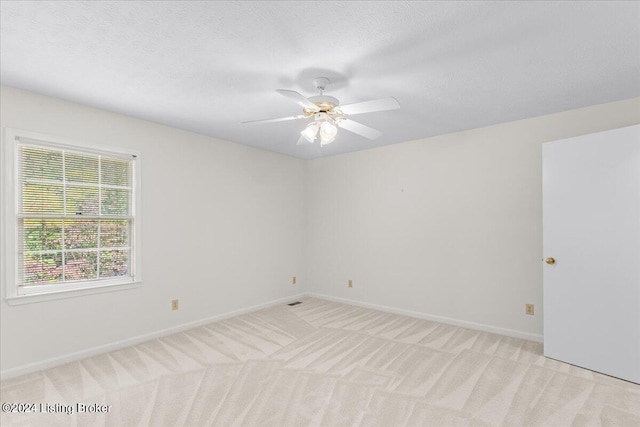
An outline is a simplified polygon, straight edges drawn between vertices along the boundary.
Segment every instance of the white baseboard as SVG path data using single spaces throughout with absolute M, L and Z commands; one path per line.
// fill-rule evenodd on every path
M 221 320 L 273 306 L 296 300 L 306 295 L 302 293 L 245 308 L 240 309 L 199 320 L 186 323 L 176 326 L 133 337 L 123 340 L 52 358 L 43 361 L 20 366 L 6 370 L 0 371 L 0 380 L 5 380 L 60 365 L 81 359 L 116 350 L 132 346 L 142 342 L 158 338 Z
M 424 319 L 471 329 L 483 331 L 536 342 L 543 342 L 543 336 L 540 334 L 536 334 L 505 328 L 498 327 L 472 322 L 414 311 L 352 300 L 348 299 L 313 293 L 307 293 L 307 296 L 367 308 L 418 318 Z

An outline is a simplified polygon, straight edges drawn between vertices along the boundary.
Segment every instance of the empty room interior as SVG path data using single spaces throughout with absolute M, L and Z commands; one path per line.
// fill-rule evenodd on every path
M 0 425 L 5 426 L 631 426 L 640 427 L 640 2 L 632 1 L 423 1 L 0 1 L 0 233 Z

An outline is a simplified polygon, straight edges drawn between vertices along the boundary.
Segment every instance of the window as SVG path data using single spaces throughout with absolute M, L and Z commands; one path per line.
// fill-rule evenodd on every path
M 7 148 L 6 159 L 12 159 L 12 184 L 7 192 L 7 201 L 13 200 L 13 208 L 5 220 L 12 242 L 12 248 L 7 248 L 11 262 L 6 265 L 14 267 L 7 291 L 7 298 L 100 288 L 139 282 L 139 243 L 136 218 L 139 196 L 137 181 L 139 154 L 129 151 L 100 148 L 63 141 L 59 138 L 7 130 L 5 136 Z

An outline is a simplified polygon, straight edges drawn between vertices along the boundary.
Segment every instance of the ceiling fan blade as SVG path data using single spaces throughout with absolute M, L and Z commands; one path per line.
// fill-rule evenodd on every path
M 314 143 L 309 141 L 308 141 L 305 137 L 301 136 L 300 137 L 297 142 L 296 145 L 306 145 Z
M 400 105 L 396 99 L 392 97 L 374 100 L 338 106 L 339 110 L 346 115 L 350 115 L 390 110 L 399 109 Z
M 243 124 L 264 123 L 280 122 L 285 121 L 300 119 L 302 119 L 306 117 L 305 115 L 298 115 L 296 116 L 284 117 L 280 118 L 268 119 L 249 121 L 245 121 L 241 122 Z
M 337 126 L 351 132 L 365 137 L 369 139 L 373 140 L 377 138 L 383 134 L 380 131 L 349 119 L 342 119 L 337 122 Z
M 309 100 L 301 94 L 295 91 L 282 89 L 277 89 L 277 92 L 295 102 L 302 107 L 316 111 L 318 110 L 318 106 Z

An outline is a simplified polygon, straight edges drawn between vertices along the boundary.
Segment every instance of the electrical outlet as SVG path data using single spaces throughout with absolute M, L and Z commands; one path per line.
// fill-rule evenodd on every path
M 534 304 L 526 304 L 525 309 L 525 314 L 530 315 L 534 315 Z
M 295 284 L 297 283 L 297 279 L 296 276 L 293 276 L 292 279 L 292 284 L 296 285 Z
M 348 287 L 351 287 L 349 288 L 353 287 L 353 282 L 350 278 L 348 281 Z
M 179 300 L 177 299 L 173 300 L 171 306 L 173 311 L 178 310 L 179 308 Z

